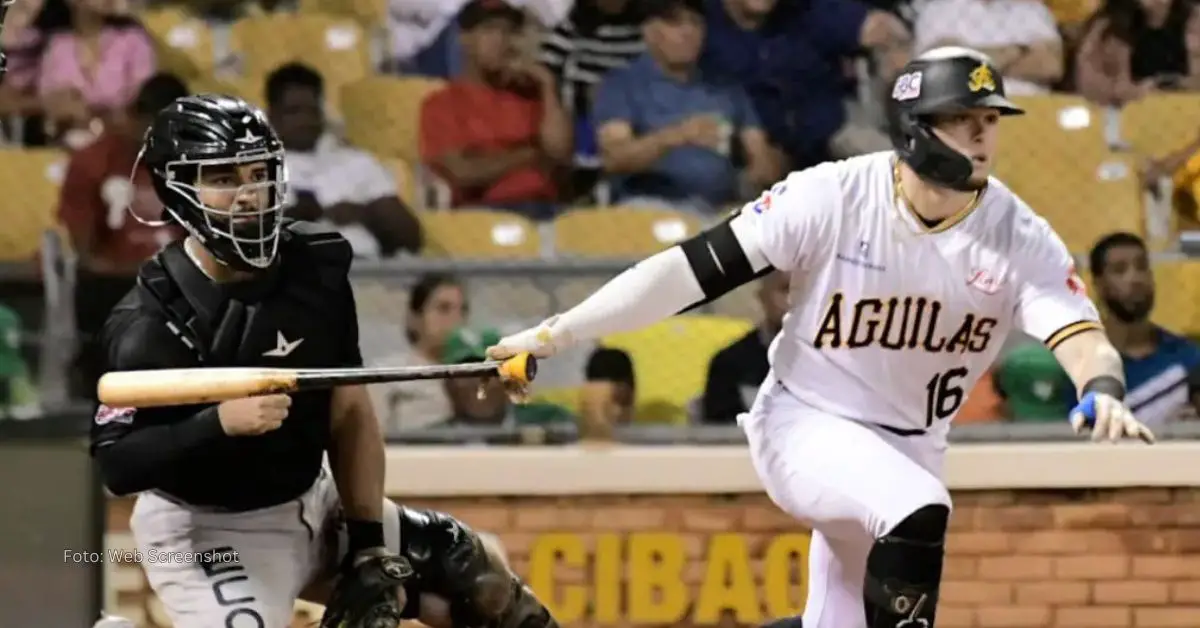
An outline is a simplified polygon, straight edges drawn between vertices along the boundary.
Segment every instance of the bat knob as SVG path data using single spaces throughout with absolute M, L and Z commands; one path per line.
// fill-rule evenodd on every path
M 498 368 L 499 375 L 502 379 L 520 384 L 529 384 L 536 377 L 537 369 L 537 361 L 534 356 L 527 352 L 522 353 L 503 361 Z

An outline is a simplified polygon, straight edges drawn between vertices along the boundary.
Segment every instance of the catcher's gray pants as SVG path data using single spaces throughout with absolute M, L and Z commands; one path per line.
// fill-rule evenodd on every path
M 336 488 L 328 472 L 323 472 L 311 488 L 298 499 L 274 507 L 241 513 L 216 512 L 178 503 L 167 496 L 151 492 L 138 496 L 130 524 L 149 583 L 160 599 L 175 628 L 284 628 L 291 623 L 295 601 L 303 588 L 341 559 L 329 553 L 339 503 Z M 384 522 L 387 546 L 394 552 L 399 552 L 399 521 L 395 504 L 385 499 Z

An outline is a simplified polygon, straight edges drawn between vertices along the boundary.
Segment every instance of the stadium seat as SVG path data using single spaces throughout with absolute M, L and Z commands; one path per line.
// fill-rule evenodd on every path
M 186 80 L 211 76 L 216 68 L 216 56 L 212 32 L 206 23 L 185 10 L 177 7 L 165 7 L 148 10 L 140 14 L 139 19 L 154 40 L 159 70 L 170 72 Z
M 388 8 L 386 0 L 301 0 L 298 7 L 302 13 L 329 15 L 354 19 L 366 28 L 373 28 L 386 24 L 388 17 Z
M 635 418 L 640 422 L 667 423 L 683 423 L 687 421 L 686 407 L 691 400 L 703 392 L 709 362 L 716 353 L 748 333 L 754 326 L 750 320 L 700 315 L 685 315 L 674 317 L 638 331 L 611 335 L 599 341 L 602 346 L 622 349 L 630 354 L 634 365 L 637 393 Z
M 540 254 L 540 237 L 536 226 L 526 218 L 512 213 L 483 209 L 456 209 L 451 211 L 422 213 L 420 217 L 425 234 L 426 244 L 423 254 L 432 257 L 443 257 L 485 259 L 505 258 L 510 259 L 526 259 L 537 258 Z
M 401 159 L 411 164 L 419 164 L 419 125 L 421 105 L 426 96 L 444 85 L 443 80 L 420 77 L 388 77 L 378 76 L 346 84 L 342 90 L 342 105 L 346 126 L 345 130 L 348 141 L 356 146 L 377 154 Z
M 397 185 L 400 200 L 411 209 L 417 210 L 424 209 L 424 204 L 418 193 L 417 179 L 413 169 L 408 163 L 398 158 L 376 155 L 375 158 L 379 160 L 383 166 L 393 174 Z
M 640 257 L 653 254 L 701 231 L 701 220 L 692 215 L 659 208 L 606 207 L 572 209 L 554 219 L 555 250 L 560 254 L 582 257 L 605 258 Z
M 1120 112 L 1121 137 L 1138 157 L 1162 157 L 1181 148 L 1196 138 L 1197 122 L 1200 118 L 1200 95 L 1181 93 L 1158 93 L 1130 102 Z
M 995 171 L 996 175 L 1011 186 L 1027 188 L 1050 181 L 1077 167 L 1077 161 L 1108 153 L 1109 149 L 1104 132 L 1105 114 L 1080 97 L 1056 94 L 1012 99 L 1027 111 L 1025 116 L 1005 117 L 1000 126 L 1001 130 Z
M 1125 231 L 1144 236 L 1146 231 L 1143 207 L 1143 193 L 1136 165 L 1130 157 L 1092 148 L 1064 157 L 1053 168 L 1045 161 L 1028 160 L 1023 163 L 1006 161 L 1007 167 L 997 169 L 997 175 L 1037 213 L 1046 218 L 1057 231 L 1072 253 L 1086 253 L 1099 238 L 1113 231 Z
M 361 26 L 352 19 L 324 15 L 275 13 L 244 18 L 234 23 L 231 32 L 232 47 L 241 59 L 243 76 L 257 83 L 260 91 L 262 82 L 268 74 L 280 66 L 292 62 L 301 62 L 315 69 L 324 78 L 328 105 L 335 114 L 341 111 L 340 100 L 342 86 L 368 76 L 372 70 L 369 42 Z
M 13 192 L 3 196 L 9 200 L 0 202 L 0 215 L 5 216 L 5 227 L 0 232 L 0 259 L 7 261 L 31 261 L 41 247 L 43 233 L 55 226 L 59 190 L 66 168 L 67 156 L 64 152 L 51 149 L 0 149 L 0 185 Z
M 1174 333 L 1190 337 L 1200 336 L 1200 261 L 1186 260 L 1158 261 L 1154 266 L 1155 283 L 1157 288 L 1154 311 L 1151 317 L 1154 322 Z

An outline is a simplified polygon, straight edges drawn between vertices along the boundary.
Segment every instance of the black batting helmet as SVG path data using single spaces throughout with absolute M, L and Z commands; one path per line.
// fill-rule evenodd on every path
M 270 266 L 277 254 L 287 182 L 282 143 L 260 109 L 239 98 L 220 95 L 203 94 L 179 98 L 159 112 L 146 132 L 140 157 L 149 169 L 155 190 L 168 215 L 182 226 L 223 264 L 242 270 L 260 270 Z M 235 171 L 242 166 L 262 163 L 265 167 L 248 183 L 239 183 Z M 214 190 L 230 203 L 226 206 L 215 206 L 205 199 Z
M 1024 111 L 1006 98 L 1002 76 L 985 54 L 970 49 L 959 47 L 943 47 L 931 50 L 909 62 L 893 85 L 889 100 L 890 133 L 893 146 L 899 157 L 924 179 L 954 189 L 967 189 L 973 168 L 971 160 L 941 141 L 932 131 L 932 115 L 976 108 L 993 108 L 1003 115 L 1022 115 Z

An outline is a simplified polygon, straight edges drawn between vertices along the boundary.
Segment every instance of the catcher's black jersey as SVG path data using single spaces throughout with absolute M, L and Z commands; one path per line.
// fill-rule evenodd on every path
M 143 266 L 137 287 L 112 311 L 100 339 L 108 359 L 107 370 L 250 366 L 308 368 L 361 366 L 356 309 L 347 275 L 352 255 L 349 244 L 339 235 L 299 222 L 286 226 L 276 264 L 254 281 L 215 284 L 188 258 L 181 242 L 172 244 Z M 215 421 L 207 422 L 202 446 L 184 448 L 147 478 L 125 483 L 129 490 L 156 489 L 189 504 L 233 510 L 248 510 L 282 503 L 301 495 L 316 480 L 331 436 L 331 391 L 295 393 L 289 414 L 279 429 L 257 436 L 226 436 Z M 148 428 L 173 424 L 180 427 L 212 405 L 137 409 L 99 407 L 91 431 L 93 453 Z M 162 447 L 182 441 L 182 434 L 159 428 L 154 435 Z M 115 447 L 122 455 L 100 458 L 114 467 L 113 459 L 134 455 L 135 447 Z M 132 438 L 123 444 L 140 443 L 143 451 L 151 447 L 148 438 Z

